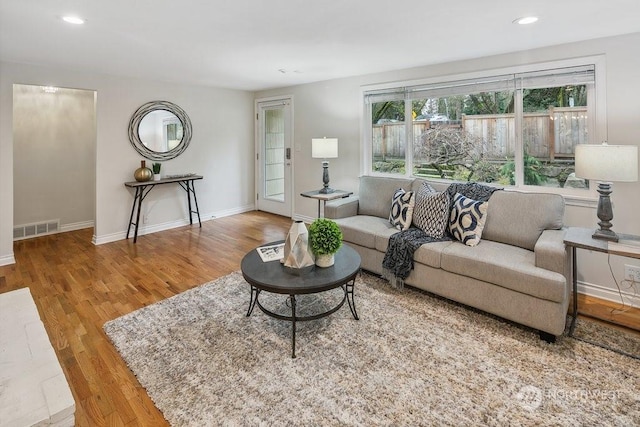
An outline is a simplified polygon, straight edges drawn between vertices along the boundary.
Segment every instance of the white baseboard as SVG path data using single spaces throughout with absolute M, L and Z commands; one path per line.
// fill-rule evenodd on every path
M 124 232 L 119 232 L 97 236 L 94 231 L 94 234 L 92 238 L 92 243 L 95 245 L 100 245 L 122 240 L 126 238 L 126 231 Z
M 293 218 L 294 221 L 302 221 L 307 224 L 313 223 L 312 222 L 316 219 L 318 218 L 314 217 L 311 217 L 299 215 L 294 215 Z
M 149 234 L 189 225 L 189 219 L 187 217 L 182 219 L 158 224 L 145 225 L 141 225 L 138 230 L 138 236 Z M 218 218 L 229 216 L 250 211 L 255 210 L 254 204 L 212 213 L 200 213 L 201 222 L 204 222 Z M 100 245 L 126 239 L 127 230 L 114 233 L 98 236 L 94 234 L 91 242 L 95 245 Z M 133 238 L 133 227 L 131 227 L 131 232 L 128 234 L 131 239 Z M 197 219 L 194 215 L 194 223 L 197 223 Z
M 2 256 L 0 256 L 0 266 L 15 264 L 15 258 L 13 253 L 10 254 Z
M 60 232 L 65 232 L 72 231 L 94 227 L 94 221 L 83 221 L 85 222 L 80 222 L 68 224 L 61 225 L 60 228 Z
M 627 289 L 623 289 L 619 293 L 617 289 L 613 289 L 599 285 L 582 282 L 578 282 L 578 292 L 586 295 L 620 304 L 624 303 L 627 306 L 631 306 L 636 308 L 640 308 L 640 284 L 638 284 L 638 291 L 635 295 Z M 622 293 L 622 299 L 620 298 Z
M 189 220 L 185 218 L 180 220 L 172 221 L 159 224 L 145 225 L 141 225 L 138 230 L 138 236 L 144 235 L 167 230 L 184 226 L 189 224 Z M 126 230 L 106 235 L 96 236 L 95 233 L 91 241 L 95 245 L 99 245 L 113 242 L 126 239 L 127 232 Z M 129 238 L 133 240 L 134 228 L 132 225 L 129 235 Z
M 219 211 L 201 216 L 201 218 L 214 219 L 233 215 L 251 211 L 255 210 L 255 204 L 250 204 L 252 205 L 247 205 L 222 211 Z

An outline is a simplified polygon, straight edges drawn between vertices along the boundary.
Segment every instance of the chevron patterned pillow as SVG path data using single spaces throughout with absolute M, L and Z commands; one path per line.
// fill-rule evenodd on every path
M 413 221 L 414 225 L 422 230 L 431 237 L 435 238 L 439 238 L 443 237 L 447 224 L 449 213 L 449 196 L 447 192 L 437 192 L 425 181 L 417 192 L 413 216 Z

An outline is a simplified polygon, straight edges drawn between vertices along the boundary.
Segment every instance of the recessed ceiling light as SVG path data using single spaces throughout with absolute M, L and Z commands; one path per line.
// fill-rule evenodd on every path
M 64 21 L 71 24 L 80 25 L 85 23 L 85 20 L 79 17 L 75 16 L 63 16 L 62 19 Z
M 532 16 L 526 16 L 528 17 L 523 17 L 515 19 L 513 22 L 514 24 L 525 25 L 534 23 L 538 21 L 538 17 Z

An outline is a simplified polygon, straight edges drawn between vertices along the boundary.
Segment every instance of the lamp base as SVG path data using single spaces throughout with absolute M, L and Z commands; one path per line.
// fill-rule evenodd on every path
M 330 188 L 329 185 L 329 174 L 328 170 L 329 162 L 325 160 L 324 160 L 322 164 L 323 168 L 323 188 L 318 192 L 321 194 L 329 194 L 334 192 L 334 189 Z
M 597 215 L 600 220 L 597 224 L 601 227 L 596 230 L 592 236 L 593 238 L 598 239 L 617 242 L 618 241 L 618 237 L 615 232 L 611 230 L 612 226 L 611 220 L 613 219 L 613 214 L 610 196 L 611 192 L 612 194 L 611 183 L 605 182 L 599 182 L 597 189 L 599 196 L 597 211 Z
M 597 229 L 594 233 L 593 232 L 592 238 L 597 239 L 611 241 L 616 242 L 620 241 L 616 233 L 610 230 Z
M 321 194 L 330 194 L 334 192 L 335 190 L 333 188 L 327 187 L 325 187 L 319 190 L 320 195 Z

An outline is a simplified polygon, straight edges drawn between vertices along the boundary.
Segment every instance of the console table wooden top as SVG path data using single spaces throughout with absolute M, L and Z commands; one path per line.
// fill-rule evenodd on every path
M 178 182 L 180 182 L 203 179 L 203 176 L 199 175 L 188 175 L 190 176 L 166 178 L 163 178 L 157 181 L 152 180 L 140 182 L 138 181 L 125 182 L 124 185 L 133 188 L 143 186 L 164 184 Z

